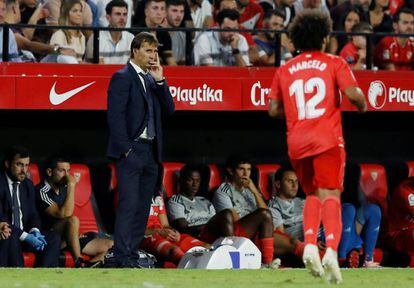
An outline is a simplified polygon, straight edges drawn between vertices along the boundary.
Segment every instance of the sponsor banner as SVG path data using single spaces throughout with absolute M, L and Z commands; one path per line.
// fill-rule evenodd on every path
M 174 78 L 172 77 L 167 79 L 177 110 L 218 110 L 222 111 L 231 110 L 242 110 L 241 96 L 241 83 L 240 79 L 206 79 L 196 78 L 190 79 Z
M 364 71 L 354 73 L 358 82 L 367 99 L 368 107 L 369 111 L 414 111 L 414 86 L 412 80 L 414 74 L 411 72 L 390 72 L 382 71 L 378 72 Z M 260 78 L 256 79 L 245 79 L 242 86 L 243 110 L 267 110 L 268 102 L 267 96 L 269 93 L 272 79 L 266 78 Z M 347 98 L 343 96 L 341 107 L 343 111 L 356 111 Z
M 16 77 L 16 109 L 47 109 L 78 110 L 106 110 L 106 93 L 109 82 L 109 77 L 50 77 L 46 76 L 24 77 Z
M 243 110 L 253 111 L 256 110 L 268 110 L 268 97 L 270 90 L 272 79 L 270 78 L 259 78 L 255 79 L 244 79 L 243 82 L 242 88 Z
M 15 77 L 11 76 L 0 76 L 0 109 L 14 109 L 15 107 L 15 86 L 16 88 L 15 81 Z
M 411 72 L 397 71 L 399 72 L 387 72 L 381 71 L 376 73 L 372 72 L 358 73 L 356 75 L 358 82 L 366 96 L 369 110 L 374 111 L 414 111 L 414 85 L 413 78 L 414 74 Z

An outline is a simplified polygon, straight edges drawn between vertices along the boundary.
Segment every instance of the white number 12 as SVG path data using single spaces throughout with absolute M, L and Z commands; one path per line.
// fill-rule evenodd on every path
M 291 96 L 295 95 L 296 100 L 296 104 L 298 112 L 298 120 L 311 119 L 317 118 L 321 116 L 325 113 L 326 108 L 316 108 L 317 105 L 322 102 L 326 95 L 326 87 L 324 82 L 321 78 L 315 77 L 308 80 L 304 83 L 303 79 L 296 80 L 290 85 L 289 90 L 289 95 Z M 305 103 L 305 93 L 312 93 L 316 87 L 316 93 Z

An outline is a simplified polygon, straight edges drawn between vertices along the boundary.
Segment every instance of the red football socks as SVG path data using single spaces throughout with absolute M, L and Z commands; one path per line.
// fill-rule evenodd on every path
M 179 265 L 178 264 L 184 255 L 184 253 L 179 247 L 175 247 L 170 253 L 171 258 L 171 262 L 172 262 L 177 265 Z M 169 258 L 168 260 L 170 260 Z
M 340 199 L 334 196 L 329 196 L 325 198 L 322 204 L 322 221 L 324 228 L 325 232 L 326 244 L 327 248 L 330 248 L 337 252 L 338 245 L 340 241 L 342 230 L 341 210 L 341 206 Z
M 265 238 L 259 239 L 260 248 L 262 255 L 262 262 L 265 264 L 269 264 L 271 263 L 273 259 L 274 247 L 274 241 L 273 237 L 268 237 L 270 238 Z
M 317 237 L 319 228 L 321 221 L 321 213 L 322 205 L 318 197 L 314 196 L 315 195 L 311 195 L 306 197 L 303 213 L 303 220 L 304 236 L 305 244 L 312 244 L 317 245 Z

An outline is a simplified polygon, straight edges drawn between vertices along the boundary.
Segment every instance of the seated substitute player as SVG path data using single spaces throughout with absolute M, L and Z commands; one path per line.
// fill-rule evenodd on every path
M 49 158 L 46 165 L 46 179 L 36 186 L 36 193 L 38 208 L 42 218 L 42 225 L 45 230 L 50 230 L 55 231 L 61 235 L 62 244 L 61 248 L 68 248 L 75 262 L 75 267 L 96 267 L 102 264 L 105 255 L 109 248 L 113 247 L 113 241 L 106 235 L 94 232 L 88 232 L 79 236 L 79 219 L 73 215 L 75 200 L 76 179 L 70 173 L 70 161 L 65 157 L 57 155 Z M 89 256 L 91 261 L 86 261 L 81 257 L 81 253 Z
M 231 209 L 225 209 L 217 214 L 213 204 L 206 198 L 201 196 L 197 196 L 200 190 L 200 185 L 202 180 L 199 166 L 190 164 L 181 168 L 179 181 L 180 185 L 179 194 L 173 195 L 168 202 L 168 214 L 173 226 L 182 233 L 187 233 L 205 242 L 212 243 L 219 237 L 234 236 L 233 217 Z
M 392 195 L 389 207 L 389 215 L 392 217 L 388 217 L 389 231 L 387 237 L 392 247 L 402 253 L 406 253 L 414 256 L 414 177 L 410 177 L 399 184 Z
M 261 194 L 253 182 L 250 177 L 251 173 L 251 161 L 244 156 L 235 155 L 228 158 L 226 165 L 226 170 L 229 175 L 230 181 L 221 184 L 214 194 L 213 202 L 215 209 L 219 212 L 230 208 L 233 212 L 234 218 L 235 236 L 240 236 L 252 239 L 259 238 L 256 243 L 262 254 L 262 260 L 263 264 L 271 264 L 273 259 L 274 245 L 272 216 Z
M 370 268 L 380 268 L 379 263 L 373 261 L 373 253 L 377 242 L 381 221 L 381 210 L 378 205 L 370 203 L 365 204 L 358 208 L 349 203 L 344 203 L 342 206 L 342 222 L 343 226 L 341 238 L 338 249 L 338 255 L 340 262 L 351 268 L 359 267 L 359 253 L 355 253 L 356 249 L 363 248 L 365 258 L 363 260 L 363 267 Z
M 166 213 L 164 201 L 160 195 L 155 195 L 152 200 L 151 209 L 146 231 L 145 232 L 144 238 L 141 244 L 141 248 L 166 261 L 170 261 L 177 265 L 186 252 L 193 247 L 200 246 L 207 248 L 212 247 L 207 243 L 203 242 L 187 234 L 181 234 L 170 226 Z
M 345 151 L 341 123 L 340 96 L 339 89 L 361 113 L 366 111 L 366 103 L 365 98 L 355 79 L 350 68 L 342 58 L 329 54 L 323 53 L 328 42 L 332 24 L 329 16 L 324 13 L 310 9 L 305 9 L 295 17 L 289 29 L 289 36 L 295 48 L 301 53 L 278 69 L 274 76 L 270 94 L 269 115 L 273 117 L 286 116 L 288 150 L 290 159 L 302 187 L 307 196 L 304 207 L 303 220 L 305 244 L 303 259 L 305 265 L 314 276 L 320 277 L 325 274 L 328 281 L 332 283 L 342 283 L 342 278 L 339 268 L 337 256 L 337 250 L 342 230 L 340 194 L 343 189 L 343 181 L 345 162 Z M 317 235 L 322 220 L 326 236 L 326 252 L 321 262 L 317 245 Z

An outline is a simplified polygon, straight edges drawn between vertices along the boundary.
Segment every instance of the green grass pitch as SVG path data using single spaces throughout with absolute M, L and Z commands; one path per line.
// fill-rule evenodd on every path
M 44 288 L 64 288 L 68 287 L 79 288 L 111 287 L 122 288 L 205 288 L 213 287 L 222 288 L 255 288 L 270 287 L 275 288 L 304 287 L 308 288 L 317 287 L 333 287 L 321 279 L 315 279 L 304 269 L 254 270 L 185 270 L 163 269 L 42 269 L 6 269 L 0 269 L 0 288 L 15 287 L 29 288 L 33 287 Z M 342 270 L 344 281 L 339 287 L 366 288 L 405 288 L 414 287 L 414 269 L 382 269 L 376 270 L 355 269 L 351 270 Z

